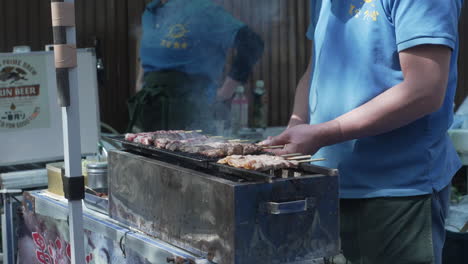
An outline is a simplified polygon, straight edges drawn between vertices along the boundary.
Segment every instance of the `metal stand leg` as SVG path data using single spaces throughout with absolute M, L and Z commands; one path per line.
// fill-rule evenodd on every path
M 15 254 L 16 244 L 15 246 L 16 237 L 14 229 L 14 225 L 13 221 L 14 213 L 12 200 L 11 195 L 14 195 L 16 193 L 21 193 L 21 190 L 4 190 L 6 189 L 0 191 L 2 194 L 3 210 L 3 214 L 1 215 L 2 229 L 2 234 L 3 256 L 3 264 L 15 264 Z

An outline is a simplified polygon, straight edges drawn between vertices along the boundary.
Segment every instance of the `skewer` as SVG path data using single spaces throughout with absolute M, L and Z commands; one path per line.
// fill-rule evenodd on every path
M 296 161 L 299 163 L 306 163 L 313 162 L 324 161 L 327 159 L 323 158 L 319 158 L 315 159 L 311 159 L 305 160 Z
M 313 156 L 309 155 L 304 155 L 302 156 L 298 156 L 286 158 L 288 160 L 298 160 L 305 159 L 309 159 Z
M 85 189 L 90 191 L 94 193 L 96 196 L 98 193 L 96 191 L 87 186 L 85 186 Z
M 290 157 L 299 156 L 304 155 L 301 153 L 292 153 L 290 154 L 285 154 L 280 156 L 284 158 Z
M 284 148 L 284 145 L 279 145 L 275 146 L 262 146 L 263 149 L 279 149 Z
M 227 141 L 232 142 L 248 142 L 252 140 L 244 139 L 231 139 Z

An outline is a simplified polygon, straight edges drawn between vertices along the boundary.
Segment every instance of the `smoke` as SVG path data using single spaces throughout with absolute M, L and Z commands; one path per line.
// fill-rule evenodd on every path
M 214 4 L 222 6 L 228 14 L 204 0 L 170 0 L 168 4 L 186 1 L 188 3 L 180 7 L 180 12 L 171 14 L 170 21 L 165 26 L 170 30 L 154 45 L 167 45 L 168 54 L 160 57 L 166 59 L 171 57 L 179 59 L 183 62 L 178 61 L 171 64 L 178 68 L 168 70 L 180 71 L 189 69 L 185 73 L 199 75 L 209 78 L 212 82 L 202 89 L 210 90 L 209 95 L 213 99 L 216 90 L 223 86 L 223 67 L 229 64 L 230 60 L 225 61 L 220 59 L 224 51 L 218 53 L 229 45 L 237 51 L 241 45 L 235 46 L 233 41 L 243 24 L 247 25 L 251 30 L 264 37 L 263 41 L 267 42 L 268 33 L 281 22 L 280 12 L 287 11 L 281 9 L 286 5 L 284 0 L 275 1 L 267 0 L 243 1 L 233 0 L 210 0 Z M 229 105 L 215 105 L 209 100 L 203 100 L 209 113 L 200 110 L 198 121 L 190 122 L 183 129 L 202 129 L 206 131 L 212 131 L 216 134 L 230 126 Z M 187 51 L 183 56 L 178 57 L 175 49 L 180 50 L 183 42 L 186 46 L 206 46 L 213 50 L 211 54 L 200 49 L 194 51 L 194 56 L 189 56 Z M 134 20 L 139 22 L 134 24 L 129 29 L 129 35 L 138 40 L 142 34 L 141 17 Z M 186 102 L 199 101 L 205 96 L 200 93 L 184 95 Z M 249 68 L 258 61 L 257 57 L 254 62 L 241 63 L 243 69 Z M 251 60 L 255 53 L 249 49 L 245 53 L 252 54 L 247 56 Z M 252 45 L 253 41 L 243 40 L 242 45 Z M 194 29 L 189 27 L 203 24 L 203 29 Z M 206 53 L 202 59 L 198 55 L 202 52 Z M 206 38 L 196 39 L 200 35 Z M 193 15 L 187 8 L 192 8 Z M 215 42 L 220 44 L 214 48 Z M 198 84 L 193 84 L 194 89 Z M 195 57 L 197 63 L 193 62 Z M 197 32 L 197 35 L 190 32 Z M 209 27 L 205 26 L 208 22 Z M 200 18 L 199 22 L 196 18 Z M 178 27 L 175 25 L 183 25 Z
M 253 28 L 258 28 L 259 24 L 252 23 L 252 21 L 261 21 L 266 27 L 270 27 L 273 23 L 279 23 L 281 20 L 280 13 L 281 7 L 285 8 L 285 3 L 288 1 L 281 0 L 277 1 L 267 0 L 257 0 L 253 1 L 249 0 L 211 0 L 214 4 L 222 6 L 225 10 L 235 17 L 249 26 Z
M 252 12 L 255 16 L 257 21 L 262 21 L 263 25 L 267 27 L 271 27 L 273 25 L 271 24 L 279 23 L 281 22 L 280 11 L 280 5 L 284 2 L 288 2 L 286 1 L 281 1 L 261 0 L 259 1 L 255 1 L 253 5 L 253 9 Z M 254 27 L 257 25 L 251 25 Z

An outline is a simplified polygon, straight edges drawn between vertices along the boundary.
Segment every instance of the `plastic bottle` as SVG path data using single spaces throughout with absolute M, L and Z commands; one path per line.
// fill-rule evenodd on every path
M 234 97 L 232 101 L 231 108 L 231 126 L 233 135 L 238 135 L 240 129 L 248 126 L 248 100 L 244 93 L 245 89 L 242 85 L 236 88 Z
M 266 128 L 267 124 L 267 112 L 266 95 L 266 91 L 264 87 L 264 82 L 263 80 L 259 80 L 256 82 L 256 86 L 254 90 L 254 127 L 259 128 Z
M 240 101 L 241 109 L 241 128 L 247 128 L 249 124 L 249 108 L 248 103 L 249 105 L 248 99 L 245 93 L 245 90 L 243 86 L 241 86 L 242 88 L 240 89 L 241 97 L 241 103 Z

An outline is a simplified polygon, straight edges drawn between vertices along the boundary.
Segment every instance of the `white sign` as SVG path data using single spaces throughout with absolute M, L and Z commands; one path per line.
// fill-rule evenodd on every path
M 44 56 L 18 55 L 0 59 L 0 131 L 8 131 L 29 130 L 35 128 L 50 128 L 49 102 L 47 80 Z

